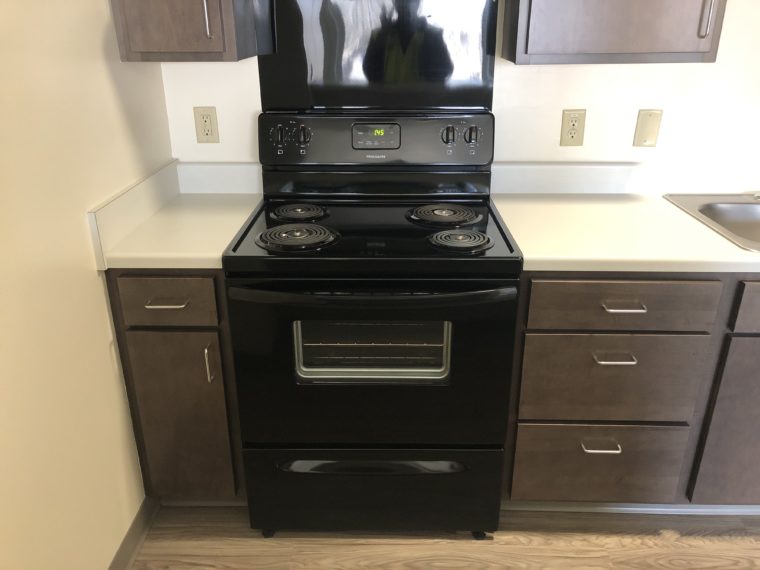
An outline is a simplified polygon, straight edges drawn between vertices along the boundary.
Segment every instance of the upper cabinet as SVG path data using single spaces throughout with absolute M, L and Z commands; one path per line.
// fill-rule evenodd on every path
M 583 63 L 715 62 L 726 4 L 726 0 L 506 0 L 502 56 L 519 64 Z
M 122 60 L 127 61 L 234 61 L 272 52 L 273 40 L 270 0 L 111 0 Z

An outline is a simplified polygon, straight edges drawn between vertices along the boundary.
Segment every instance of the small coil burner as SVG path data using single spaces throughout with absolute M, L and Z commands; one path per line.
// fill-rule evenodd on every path
M 445 227 L 453 227 L 470 225 L 478 222 L 482 219 L 481 215 L 471 208 L 454 204 L 433 204 L 414 208 L 407 213 L 407 217 L 414 222 L 426 225 Z
M 325 209 L 319 206 L 311 204 L 288 204 L 276 208 L 272 214 L 273 217 L 282 221 L 303 222 L 314 221 L 324 217 L 328 214 Z
M 428 240 L 434 246 L 438 248 L 461 253 L 474 254 L 483 252 L 493 247 L 493 242 L 491 238 L 485 234 L 475 231 L 459 229 L 445 230 L 429 236 Z
M 255 239 L 256 244 L 268 251 L 277 252 L 295 252 L 314 251 L 332 244 L 340 237 L 336 232 L 322 226 L 313 224 L 287 224 L 272 228 L 259 234 Z

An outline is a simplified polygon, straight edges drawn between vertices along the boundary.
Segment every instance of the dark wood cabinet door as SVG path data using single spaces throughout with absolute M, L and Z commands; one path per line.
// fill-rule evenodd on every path
M 143 458 L 146 490 L 153 496 L 181 500 L 200 499 L 211 500 L 233 498 L 235 493 L 230 440 L 226 409 L 218 332 L 182 332 L 126 331 L 126 339 L 138 420 L 144 448 Z
M 224 50 L 224 39 L 221 15 L 220 0 L 120 0 L 127 29 L 128 45 L 133 52 L 220 52 Z
M 505 26 L 506 42 L 516 42 L 516 53 L 507 55 L 512 59 L 516 56 L 518 63 L 589 63 L 651 61 L 714 61 L 725 7 L 725 0 L 519 0 L 519 6 L 508 6 L 506 14 L 514 20 Z
M 756 337 L 731 338 L 726 363 L 709 427 L 692 497 L 693 503 L 710 504 L 760 504 L 760 440 L 758 436 L 760 425 L 760 338 Z

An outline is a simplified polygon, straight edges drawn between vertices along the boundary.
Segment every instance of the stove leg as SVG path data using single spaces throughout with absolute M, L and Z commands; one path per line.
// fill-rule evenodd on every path
M 273 538 L 276 532 L 274 529 L 263 529 L 262 528 L 261 533 L 264 538 Z
M 480 541 L 492 539 L 493 537 L 488 534 L 487 532 L 483 531 L 472 531 L 472 535 L 474 540 L 476 540 Z

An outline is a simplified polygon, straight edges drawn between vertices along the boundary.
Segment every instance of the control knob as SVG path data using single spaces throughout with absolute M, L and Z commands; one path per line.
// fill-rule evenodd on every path
M 305 125 L 301 125 L 298 130 L 297 136 L 299 144 L 304 145 L 309 143 L 312 135 L 310 130 Z
M 282 145 L 285 140 L 285 128 L 282 124 L 278 124 L 275 128 L 275 140 L 278 145 Z
M 467 144 L 477 144 L 479 137 L 479 128 L 476 126 L 471 126 L 466 130 L 464 135 L 464 139 Z
M 443 130 L 442 135 L 442 140 L 446 145 L 451 144 L 455 142 L 456 138 L 456 130 L 454 126 L 449 125 Z

